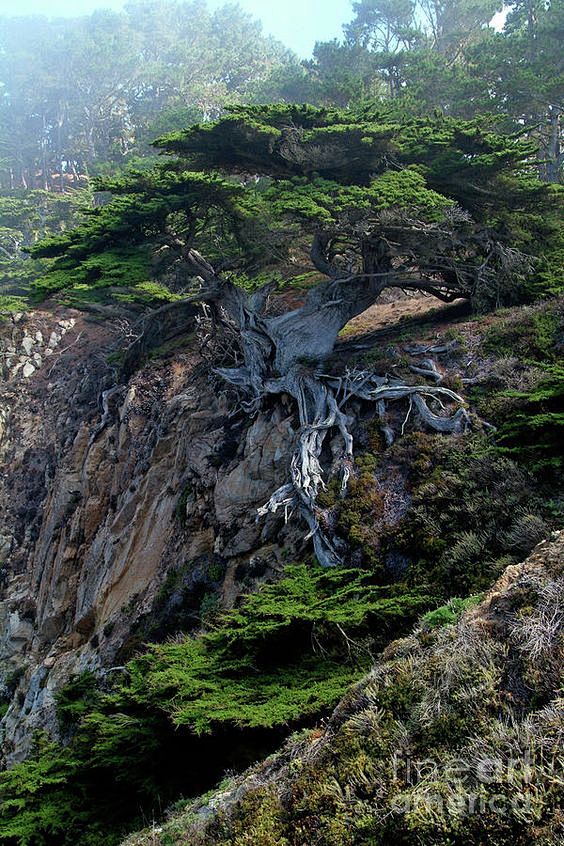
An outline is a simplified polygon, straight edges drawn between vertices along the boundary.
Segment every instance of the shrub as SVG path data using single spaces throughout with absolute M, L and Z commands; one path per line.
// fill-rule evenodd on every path
M 110 693 L 97 689 L 89 672 L 74 677 L 58 696 L 58 712 L 63 723 L 76 729 L 67 749 L 39 739 L 33 756 L 0 776 L 0 839 L 23 846 L 73 846 L 77 841 L 91 846 L 111 846 L 119 841 L 124 827 L 138 824 L 139 808 L 150 814 L 164 800 L 176 799 L 182 790 L 201 790 L 206 778 L 216 779 L 226 763 L 225 747 L 253 749 L 254 742 L 264 749 L 267 728 L 284 732 L 286 726 L 322 715 L 335 705 L 351 683 L 359 679 L 371 663 L 371 651 L 414 623 L 419 614 L 433 603 L 433 597 L 401 585 L 379 586 L 371 572 L 341 569 L 328 571 L 316 565 L 289 565 L 283 578 L 244 600 L 238 608 L 215 617 L 212 631 L 149 646 L 146 653 L 128 662 L 122 678 Z M 266 816 L 252 837 L 266 836 Z
M 562 327 L 561 303 L 546 302 L 542 304 L 512 312 L 505 318 L 495 322 L 486 332 L 483 341 L 484 352 L 498 356 L 509 355 L 516 356 L 522 360 L 534 360 L 546 362 L 554 361 L 558 358 L 557 344 L 558 334 Z
M 456 623 L 464 611 L 478 604 L 482 601 L 483 595 L 481 594 L 462 599 L 457 597 L 452 598 L 447 604 L 425 614 L 421 619 L 421 624 L 424 629 L 431 629 Z
M 98 700 L 97 682 L 96 677 L 92 672 L 86 671 L 71 678 L 69 682 L 59 690 L 56 696 L 57 714 L 59 721 L 64 725 L 73 724 L 79 721 L 92 707 Z
M 383 553 L 398 551 L 411 561 L 406 580 L 411 584 L 431 584 L 433 593 L 446 599 L 455 595 L 464 596 L 484 590 L 507 564 L 528 553 L 538 540 L 538 529 L 542 524 L 548 532 L 545 504 L 538 491 L 538 485 L 532 476 L 508 457 L 500 453 L 487 437 L 477 434 L 454 440 L 414 433 L 397 442 L 392 449 L 392 456 L 405 467 L 411 494 L 411 506 L 398 524 L 385 532 L 382 542 Z M 525 531 L 524 518 L 529 529 Z

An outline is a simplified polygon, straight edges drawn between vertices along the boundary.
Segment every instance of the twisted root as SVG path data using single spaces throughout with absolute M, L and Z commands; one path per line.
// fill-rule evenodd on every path
M 296 399 L 299 413 L 300 427 L 290 469 L 290 481 L 275 491 L 266 504 L 258 509 L 258 518 L 284 509 L 286 522 L 297 508 L 309 527 L 307 538 L 312 538 L 317 558 L 323 566 L 333 566 L 341 562 L 338 552 L 321 527 L 319 520 L 321 512 L 317 504 L 318 492 L 326 488 L 320 459 L 325 439 L 330 431 L 337 427 L 343 440 L 343 450 L 340 462 L 341 482 L 341 495 L 345 495 L 353 464 L 353 439 L 348 427 L 348 418 L 343 408 L 353 398 L 375 402 L 386 443 L 391 444 L 395 438 L 394 430 L 386 421 L 386 403 L 409 398 L 410 404 L 409 414 L 414 407 L 424 424 L 435 431 L 446 433 L 464 432 L 471 425 L 462 397 L 449 389 L 436 385 L 408 386 L 396 380 L 379 377 L 363 371 L 356 371 L 339 378 L 320 375 L 292 375 L 267 382 L 265 387 L 269 393 L 288 393 Z M 446 416 L 434 413 L 427 405 L 426 399 L 438 400 L 443 408 L 442 399 L 459 407 L 454 414 Z

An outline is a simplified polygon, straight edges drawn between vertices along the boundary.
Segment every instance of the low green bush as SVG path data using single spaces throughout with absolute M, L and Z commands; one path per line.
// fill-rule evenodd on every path
M 486 332 L 483 341 L 483 351 L 500 357 L 506 355 L 516 356 L 523 360 L 531 360 L 547 362 L 554 361 L 558 358 L 557 343 L 558 334 L 562 327 L 561 307 L 550 301 L 518 311 L 509 312 L 507 317 L 496 321 Z
M 447 604 L 440 607 L 423 615 L 421 619 L 421 624 L 424 629 L 432 629 L 456 623 L 464 611 L 480 603 L 484 594 L 479 594 L 462 599 L 457 597 L 452 598 Z
M 57 694 L 58 713 L 63 727 L 76 729 L 68 747 L 57 746 L 38 736 L 33 756 L 0 775 L 0 843 L 21 846 L 114 846 L 128 827 L 141 824 L 140 809 L 146 814 L 162 812 L 161 802 L 176 799 L 182 790 L 201 791 L 205 778 L 217 778 L 225 762 L 225 745 L 252 747 L 253 732 L 286 731 L 286 726 L 318 717 L 333 708 L 349 686 L 364 674 L 372 662 L 372 653 L 400 632 L 405 632 L 437 600 L 423 592 L 400 585 L 381 586 L 369 571 L 343 569 L 327 571 L 314 564 L 288 565 L 283 578 L 244 599 L 239 608 L 215 617 L 212 630 L 150 646 L 145 653 L 129 661 L 121 678 L 110 692 L 100 690 L 89 672 L 75 677 Z M 209 765 L 209 774 L 202 779 L 201 772 Z

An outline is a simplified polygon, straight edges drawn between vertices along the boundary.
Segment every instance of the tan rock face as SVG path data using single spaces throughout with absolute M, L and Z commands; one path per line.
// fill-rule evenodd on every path
M 235 533 L 223 551 L 230 556 L 238 555 L 256 548 L 261 538 L 262 526 L 248 520 L 249 514 L 256 513 L 257 506 L 267 501 L 272 491 L 282 484 L 287 474 L 287 464 L 293 439 L 293 431 L 290 419 L 283 419 L 276 412 L 274 417 L 268 420 L 260 415 L 246 433 L 241 460 L 225 475 L 219 477 L 214 492 L 214 510 L 220 524 L 233 528 Z
M 244 582 L 276 565 L 282 549 L 297 550 L 302 536 L 289 533 L 275 518 L 257 525 L 256 511 L 285 477 L 293 435 L 291 420 L 278 416 L 236 421 L 227 403 L 209 383 L 195 350 L 187 349 L 167 361 L 149 363 L 113 394 L 110 411 L 102 429 L 101 392 L 116 382 L 107 358 L 116 337 L 110 322 L 100 323 L 68 311 L 36 312 L 0 328 L 0 343 L 5 352 L 15 348 L 27 357 L 21 367 L 20 353 L 5 355 L 0 402 L 0 505 L 4 517 L 0 532 L 0 548 L 6 578 L 0 600 L 0 673 L 6 681 L 20 675 L 4 724 L 8 760 L 24 755 L 33 729 L 44 726 L 55 734 L 54 693 L 73 673 L 110 664 L 152 607 L 167 573 L 181 569 L 200 591 L 218 580 L 211 570 L 224 573 L 223 601 L 231 605 Z

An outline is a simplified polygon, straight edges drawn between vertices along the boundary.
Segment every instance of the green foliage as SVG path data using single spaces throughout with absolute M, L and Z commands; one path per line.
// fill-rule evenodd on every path
M 372 104 L 353 111 L 292 105 L 240 106 L 230 108 L 228 116 L 215 123 L 201 125 L 158 139 L 157 146 L 168 152 L 187 158 L 196 169 L 217 169 L 229 172 L 248 172 L 250 161 L 255 171 L 279 178 L 318 174 L 323 177 L 344 184 L 368 185 L 371 177 L 389 171 L 390 160 L 403 167 L 407 165 L 424 166 L 429 188 L 454 197 L 464 204 L 472 202 L 472 211 L 492 205 L 492 180 L 516 172 L 534 151 L 533 145 L 519 139 L 498 134 L 487 117 L 464 122 L 439 116 L 420 118 L 405 114 L 400 116 L 392 109 Z M 400 179 L 415 180 L 414 176 L 396 174 L 390 177 L 389 191 L 396 195 Z M 481 188 L 487 186 L 489 199 L 480 198 Z M 538 185 L 535 196 L 542 197 L 543 187 Z M 533 184 L 523 185 L 521 191 L 532 190 Z
M 511 314 L 505 319 L 497 320 L 486 332 L 483 342 L 484 351 L 500 357 L 504 355 L 517 357 L 523 360 L 531 360 L 549 363 L 553 362 L 558 358 L 559 352 L 557 346 L 558 336 L 562 329 L 563 321 L 560 308 L 553 306 L 550 302 L 532 311 L 528 310 Z
M 31 283 L 48 268 L 48 261 L 30 259 L 28 249 L 43 238 L 59 234 L 71 228 L 80 221 L 90 202 L 90 194 L 86 191 L 75 191 L 70 197 L 39 191 L 14 191 L 8 194 L 0 194 L 0 312 L 24 311 L 29 304 Z
M 515 4 L 505 35 L 490 36 L 482 30 L 495 4 L 482 0 L 467 8 L 455 0 L 432 8 L 432 40 L 413 4 L 357 3 L 346 44 L 318 45 L 310 65 L 296 65 L 236 10 L 225 9 L 213 19 L 198 2 L 179 13 L 176 4 L 135 4 L 124 13 L 60 26 L 62 41 L 15 22 L 6 24 L 0 62 L 7 93 L 0 106 L 1 173 L 53 184 L 53 161 L 107 175 L 97 186 L 112 193 L 111 202 L 84 215 L 74 197 L 37 192 L 0 197 L 0 283 L 11 291 L 0 299 L 0 311 L 19 310 L 32 278 L 38 297 L 60 292 L 75 305 L 93 299 L 155 305 L 181 298 L 191 288 L 182 261 L 193 246 L 249 292 L 275 277 L 281 281 L 314 232 L 326 232 L 336 261 L 362 251 L 360 233 L 389 248 L 388 264 L 437 279 L 443 257 L 454 258 L 457 272 L 471 276 L 484 262 L 483 239 L 494 236 L 503 250 L 521 249 L 534 258 L 528 280 L 517 271 L 502 282 L 494 267 L 494 289 L 470 292 L 475 302 L 488 304 L 556 294 L 562 285 L 561 190 L 531 178 L 531 170 L 552 181 L 559 177 L 545 128 L 554 129 L 554 95 L 561 76 L 539 70 L 555 64 L 556 1 L 536 10 L 534 45 L 527 30 L 525 4 Z M 113 691 L 102 693 L 88 672 L 72 680 L 58 695 L 58 717 L 75 734 L 66 750 L 39 738 L 31 759 L 0 775 L 0 840 L 19 846 L 107 846 L 119 840 L 122 826 L 193 784 L 184 770 L 230 737 L 240 739 L 326 714 L 372 662 L 372 654 L 438 601 L 484 588 L 501 569 L 527 552 L 549 530 L 548 507 L 517 460 L 535 470 L 559 469 L 564 374 L 558 361 L 556 312 L 540 309 L 529 316 L 496 323 L 487 333 L 484 350 L 493 356 L 510 355 L 543 363 L 544 375 L 529 389 L 503 392 L 509 402 L 494 442 L 480 435 L 447 443 L 441 438 L 412 435 L 394 446 L 389 456 L 404 469 L 413 503 L 397 526 L 380 533 L 383 501 L 375 486 L 376 454 L 363 455 L 344 501 L 331 488 L 319 503 L 334 510 L 336 529 L 362 567 L 325 571 L 310 565 L 291 565 L 283 577 L 224 614 L 212 589 L 195 605 L 206 631 L 152 646 L 130 662 Z M 408 815 L 399 840 L 387 807 L 379 816 L 373 810 L 404 718 L 415 750 L 447 755 L 479 722 L 495 750 L 495 719 L 509 695 L 497 693 L 504 665 L 497 655 L 469 657 L 446 628 L 479 599 L 457 597 L 424 616 L 422 642 L 442 643 L 444 649 L 418 669 L 419 641 L 411 663 L 397 658 L 377 691 L 368 690 L 366 702 L 377 703 L 336 741 L 334 758 L 316 768 L 294 759 L 288 769 L 305 775 L 286 809 L 272 790 L 245 797 L 227 842 L 236 846 L 315 842 L 336 846 L 393 842 L 447 845 L 504 837 L 492 822 L 486 834 L 427 816 L 421 810 Z M 261 84 L 273 99 L 323 102 L 322 109 L 304 105 L 233 106 L 215 123 L 224 103 L 237 101 L 249 84 L 259 103 Z M 37 145 L 25 124 L 31 114 L 50 139 L 48 171 L 40 173 Z M 398 554 L 411 563 L 405 583 L 385 584 L 384 560 Z M 143 159 L 152 132 L 161 135 L 156 147 L 181 159 L 154 166 Z M 41 56 L 41 73 L 22 87 L 15 70 L 32 55 Z M 156 604 L 163 606 L 189 565 L 167 577 Z M 435 680 L 447 675 L 445 660 L 456 675 L 458 688 L 434 691 Z M 72 84 L 60 86 L 60 55 L 73 64 Z M 139 154 L 138 168 L 119 175 L 119 162 Z M 292 281 L 308 288 L 320 278 L 308 271 Z M 188 488 L 179 500 L 178 517 L 182 519 Z M 139 52 L 148 57 L 139 77 Z
M 137 302 L 147 304 L 161 304 L 173 302 L 183 298 L 181 293 L 172 291 L 164 284 L 153 281 L 145 281 L 134 285 L 130 285 L 128 292 L 115 291 L 115 299 L 119 302 Z
M 351 270 L 362 276 L 400 266 L 407 283 L 433 291 L 459 285 L 456 293 L 484 304 L 514 301 L 523 295 L 524 263 L 515 258 L 515 247 L 543 256 L 556 228 L 551 189 L 526 175 L 534 149 L 529 142 L 497 134 L 488 119 L 464 121 L 437 116 L 426 118 L 406 116 L 372 105 L 353 111 L 289 105 L 231 107 L 226 117 L 160 138 L 156 145 L 181 159 L 121 175 L 98 185 L 112 194 L 111 202 L 90 212 L 86 221 L 71 233 L 47 240 L 32 249 L 32 256 L 53 261 L 34 287 L 43 294 L 66 289 L 85 295 L 89 291 L 143 302 L 158 301 L 163 297 L 146 294 L 151 280 L 164 284 L 174 294 L 191 289 L 185 258 L 193 247 L 213 263 L 229 268 L 229 278 L 252 291 L 268 278 L 280 278 L 313 236 L 321 233 L 330 247 L 329 265 L 347 255 Z M 487 265 L 489 283 L 481 279 Z M 249 171 L 262 177 L 249 181 Z
M 454 596 L 447 604 L 425 614 L 421 619 L 421 624 L 424 629 L 433 629 L 438 627 L 455 624 L 465 611 L 479 604 L 483 598 L 483 594 L 479 594 L 462 599 Z
M 279 182 L 268 192 L 275 211 L 281 214 L 289 214 L 297 219 L 324 224 L 331 223 L 336 224 L 344 217 L 357 216 L 363 209 L 375 215 L 386 208 L 401 209 L 417 215 L 421 220 L 441 220 L 445 210 L 453 204 L 446 198 L 427 188 L 424 177 L 414 169 L 406 169 L 398 172 L 388 171 L 372 181 L 368 187 L 343 185 L 326 179 L 314 178 L 310 180 L 299 179 Z
M 545 367 L 546 375 L 529 391 L 509 391 L 504 394 L 513 400 L 512 406 L 513 412 L 500 428 L 497 440 L 502 450 L 508 454 L 528 463 L 535 472 L 545 473 L 550 470 L 557 478 L 563 469 L 562 446 L 564 435 L 564 414 L 561 410 L 564 406 L 564 367 L 559 364 Z
M 200 618 L 202 621 L 203 625 L 208 627 L 212 626 L 219 615 L 221 610 L 220 602 L 216 592 L 207 592 L 202 599 L 200 606 Z
M 125 249 L 108 250 L 84 260 L 75 271 L 70 254 L 50 267 L 46 276 L 38 278 L 33 284 L 34 289 L 44 295 L 67 288 L 76 293 L 85 292 L 93 288 L 104 288 L 112 286 L 136 288 L 146 282 L 148 275 L 149 256 L 145 250 Z M 51 242 L 45 241 L 40 249 L 47 251 L 52 248 Z
M 558 754 L 561 722 L 560 681 L 561 645 L 557 636 L 542 641 L 542 621 L 552 619 L 557 608 L 562 567 L 554 547 L 541 565 L 521 578 L 516 573 L 481 605 L 479 596 L 465 602 L 477 610 L 460 622 L 461 599 L 446 616 L 439 609 L 428 616 L 434 625 L 418 629 L 411 637 L 395 643 L 364 680 L 344 698 L 328 725 L 298 734 L 279 753 L 222 789 L 173 811 L 158 836 L 158 846 L 236 846 L 313 843 L 329 846 L 373 846 L 399 842 L 403 846 L 458 846 L 489 842 L 502 846 L 525 846 L 541 837 L 548 843 L 558 842 L 559 823 L 560 771 L 546 762 L 547 754 Z M 126 840 L 127 846 L 150 846 L 155 835 L 148 829 Z M 544 650 L 540 669 L 537 648 Z
M 122 824 L 135 824 L 138 807 L 151 808 L 159 796 L 174 796 L 186 787 L 186 762 L 181 756 L 209 755 L 196 739 L 197 733 L 207 735 L 208 748 L 214 748 L 214 732 L 262 730 L 314 717 L 333 707 L 351 683 L 359 679 L 371 662 L 371 650 L 414 623 L 420 612 L 431 606 L 434 599 L 417 590 L 406 591 L 402 585 L 380 587 L 368 571 L 348 570 L 327 571 L 313 564 L 289 566 L 281 580 L 244 599 L 241 606 L 220 616 L 213 607 L 213 629 L 198 635 L 149 646 L 146 652 L 128 663 L 122 677 L 111 693 L 101 693 L 89 672 L 76 677 L 58 694 L 58 712 L 63 724 L 76 726 L 68 749 L 40 741 L 33 756 L 0 776 L 0 837 L 22 846 L 71 846 L 80 834 L 81 842 L 107 846 L 118 841 Z
M 377 462 L 376 456 L 369 454 L 357 457 L 356 462 L 359 469 L 358 475 L 350 481 L 347 498 L 336 500 L 335 507 L 337 533 L 345 537 L 354 554 L 360 552 L 364 565 L 369 565 L 376 572 L 382 572 L 382 560 L 380 554 L 379 534 L 384 507 L 383 495 L 378 489 L 373 471 Z
M 436 594 L 444 597 L 463 596 L 485 589 L 509 563 L 516 562 L 547 534 L 544 498 L 538 491 L 538 485 L 526 470 L 504 455 L 483 434 L 448 443 L 440 437 L 414 434 L 405 437 L 392 448 L 395 458 L 405 464 L 411 490 L 411 506 L 396 528 L 385 533 L 382 539 L 383 551 L 399 552 L 410 559 L 409 580 L 424 584 L 428 578 Z
M 72 752 L 50 742 L 40 735 L 36 740 L 35 753 L 25 761 L 0 774 L 0 837 L 4 843 L 15 843 L 24 846 L 47 846 L 51 844 L 68 842 L 69 826 L 77 832 L 83 824 L 88 826 L 82 842 L 91 846 L 101 842 L 100 838 L 104 823 L 93 818 L 84 792 L 72 788 L 79 765 Z M 117 841 L 114 837 L 106 841 L 108 845 Z
M 97 682 L 96 677 L 91 671 L 86 671 L 74 677 L 58 691 L 56 698 L 58 719 L 62 724 L 77 723 L 88 712 L 97 701 Z
M 496 438 L 497 449 L 537 473 L 543 475 L 557 487 L 562 467 L 562 443 L 564 419 L 561 411 L 564 393 L 564 370 L 562 364 L 562 342 L 563 320 L 561 299 L 554 299 L 508 314 L 502 312 L 485 332 L 483 343 L 484 351 L 497 357 L 507 356 L 517 373 L 513 384 L 502 381 L 501 388 L 490 385 L 474 391 L 474 399 L 480 412 L 498 427 Z M 518 377 L 519 368 L 522 372 L 522 384 Z M 495 366 L 492 379 L 495 383 Z
M 564 227 L 558 219 L 560 208 L 560 198 L 564 190 L 563 186 L 554 186 L 555 192 L 555 218 L 552 235 L 543 251 L 535 268 L 535 272 L 530 282 L 530 294 L 532 299 L 541 299 L 548 296 L 558 296 L 564 294 Z
M 179 296 L 190 281 L 185 275 L 178 282 L 176 268 L 182 257 L 181 242 L 188 234 L 211 259 L 215 259 L 217 248 L 217 229 L 231 232 L 221 244 L 224 260 L 231 249 L 236 254 L 249 245 L 247 260 L 253 262 L 255 253 L 245 229 L 247 219 L 256 213 L 256 199 L 245 194 L 241 186 L 217 176 L 190 172 L 175 173 L 168 165 L 147 170 L 133 172 L 104 183 L 114 196 L 109 204 L 90 210 L 83 224 L 66 234 L 46 239 L 30 250 L 33 257 L 52 260 L 47 272 L 34 282 L 34 289 L 44 296 L 57 291 L 68 290 L 74 297 L 103 291 L 121 301 L 155 302 L 170 301 Z M 165 233 L 175 229 L 177 241 L 173 246 Z M 176 291 L 155 277 L 173 280 Z
M 342 570 L 328 572 L 310 565 L 295 565 L 287 567 L 283 579 L 248 597 L 242 607 L 216 621 L 214 630 L 202 636 L 173 643 L 156 644 L 129 665 L 129 685 L 124 694 L 137 701 L 156 704 L 170 712 L 175 724 L 188 726 L 198 732 L 207 732 L 220 723 L 231 723 L 243 727 L 274 726 L 315 714 L 334 704 L 365 663 L 369 654 L 359 652 L 356 664 L 341 663 L 349 651 L 350 642 L 378 631 L 381 638 L 394 629 L 407 626 L 431 599 L 415 591 L 406 593 L 401 586 L 385 587 L 374 584 L 370 573 Z M 315 655 L 309 650 L 312 638 L 320 645 L 320 654 Z
M 28 306 L 28 299 L 22 296 L 4 295 L 0 295 L 0 320 L 7 315 L 14 313 L 25 311 Z
M 164 802 L 186 791 L 186 761 L 212 759 L 222 749 L 258 733 L 298 724 L 328 712 L 371 665 L 373 654 L 424 614 L 417 636 L 425 647 L 446 636 L 443 651 L 414 679 L 413 662 L 398 663 L 374 696 L 377 706 L 375 743 L 389 757 L 388 739 L 396 737 L 392 727 L 431 706 L 420 694 L 432 678 L 443 679 L 445 660 L 459 660 L 464 647 L 447 643 L 449 627 L 481 599 L 475 593 L 487 587 L 506 565 L 519 560 L 548 532 L 551 518 L 534 479 L 501 451 L 499 445 L 479 433 L 454 440 L 420 433 L 403 437 L 385 454 L 372 432 L 368 440 L 372 450 L 356 457 L 357 470 L 345 500 L 329 490 L 322 505 L 335 511 L 337 533 L 347 540 L 356 562 L 360 553 L 363 568 L 325 570 L 309 563 L 288 566 L 281 580 L 265 586 L 230 612 L 220 612 L 211 586 L 198 602 L 204 630 L 198 634 L 148 646 L 146 651 L 127 663 L 126 670 L 110 692 L 101 693 L 87 674 L 72 680 L 59 696 L 59 713 L 65 724 L 76 728 L 68 749 L 38 747 L 36 757 L 14 769 L 12 778 L 0 786 L 6 804 L 0 808 L 0 836 L 9 831 L 12 844 L 71 846 L 79 836 L 92 846 L 119 842 L 121 829 L 135 825 L 138 807 L 150 814 L 160 796 Z M 451 754 L 453 738 L 465 738 L 485 716 L 467 709 L 468 690 L 475 690 L 480 703 L 492 701 L 496 715 L 499 701 L 491 692 L 499 673 L 471 657 L 456 669 L 465 696 L 442 691 L 446 709 L 414 734 L 413 747 L 440 757 Z M 516 344 L 550 358 L 555 339 L 553 304 L 487 318 L 486 341 L 499 356 Z M 387 530 L 381 521 L 383 509 L 374 474 L 388 459 L 406 475 L 411 505 L 398 524 Z M 349 749 L 342 770 L 330 772 L 341 784 L 361 784 L 372 778 L 372 766 L 382 767 L 377 752 L 353 731 L 338 749 Z M 260 838 L 287 837 L 275 796 L 265 803 L 246 802 L 241 830 L 260 843 Z M 323 823 L 326 842 L 341 846 L 352 831 L 361 838 L 377 828 L 369 811 L 352 823 L 339 803 Z M 385 584 L 384 560 L 397 553 L 411 562 L 402 582 Z M 180 587 L 187 565 L 163 584 L 161 603 Z M 411 821 L 418 838 L 435 829 L 416 814 Z M 316 809 L 317 793 L 308 799 L 308 808 Z M 168 830 L 181 836 L 185 822 Z M 547 399 L 538 387 L 539 404 Z

